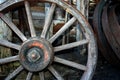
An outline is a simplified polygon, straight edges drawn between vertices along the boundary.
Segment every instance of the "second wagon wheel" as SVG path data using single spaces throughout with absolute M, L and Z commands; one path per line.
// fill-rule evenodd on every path
M 18 50 L 16 52 L 18 51 L 18 53 L 14 54 L 14 56 L 4 58 L 0 59 L 0 65 L 6 65 L 6 63 L 12 63 L 17 61 L 20 62 L 20 67 L 19 65 L 17 69 L 10 71 L 10 72 L 5 79 L 5 80 L 9 80 L 14 79 L 19 80 L 17 75 L 21 75 L 23 79 L 25 75 L 26 80 L 37 80 L 38 79 L 43 80 L 80 80 L 78 79 L 85 80 L 91 80 L 96 66 L 97 56 L 97 52 L 96 43 L 93 32 L 92 31 L 89 24 L 88 23 L 85 19 L 80 12 L 79 12 L 74 8 L 73 7 L 62 0 L 6 0 L 6 1 L 0 4 L 0 16 L 1 20 L 3 20 L 13 32 L 13 33 L 17 35 L 21 41 L 19 43 L 12 41 L 11 42 L 3 39 L 0 39 L 0 45 L 3 46 L 10 48 L 14 51 L 14 50 Z M 15 23 L 10 20 L 5 15 L 6 13 L 15 9 L 15 10 L 21 7 L 22 6 L 24 6 L 29 26 L 30 34 L 30 36 L 26 36 L 26 34 L 22 33 L 22 32 Z M 32 12 L 30 11 L 31 7 L 40 4 L 49 3 L 51 7 L 50 8 L 48 12 L 47 16 L 45 16 L 45 22 L 43 26 L 43 30 L 39 32 L 40 34 L 37 33 L 38 29 L 35 28 L 33 22 L 33 17 L 31 14 Z M 70 14 L 70 19 L 64 23 L 56 33 L 48 37 L 47 36 L 49 33 L 51 29 L 51 24 L 52 22 L 55 18 L 56 7 L 62 8 L 64 13 L 67 12 Z M 69 33 L 66 33 L 72 35 L 72 31 L 75 35 L 71 37 L 72 41 L 71 39 L 68 44 L 61 45 L 61 43 L 57 44 L 54 42 L 59 42 L 61 38 L 61 36 L 64 36 L 64 32 L 68 29 L 69 29 Z M 74 36 L 76 36 L 75 31 L 73 31 L 74 26 L 75 28 L 76 22 L 79 22 L 82 33 L 83 39 L 79 41 L 78 42 Z M 85 45 L 86 51 L 84 54 L 76 53 L 76 47 Z M 26 77 L 25 74 L 20 74 L 24 71 L 28 72 L 26 73 Z M 37 79 L 36 79 L 35 79 L 34 75 L 37 75 Z M 39 78 L 38 76 L 39 73 Z

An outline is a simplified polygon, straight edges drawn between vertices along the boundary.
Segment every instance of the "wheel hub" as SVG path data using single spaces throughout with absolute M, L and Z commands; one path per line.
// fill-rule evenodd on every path
M 53 54 L 54 56 L 52 46 L 49 42 L 44 39 L 40 39 L 34 38 L 35 39 L 30 39 L 23 44 L 21 49 L 19 53 L 20 57 L 20 62 L 23 66 L 23 67 L 29 71 L 35 72 L 40 71 L 44 69 L 51 63 L 53 59 Z

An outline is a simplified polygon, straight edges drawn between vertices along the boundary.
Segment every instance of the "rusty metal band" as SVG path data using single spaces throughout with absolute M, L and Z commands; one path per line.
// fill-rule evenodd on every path
M 98 41 L 98 46 L 101 52 L 106 59 L 111 63 L 115 65 L 118 65 L 119 60 L 118 60 L 116 55 L 114 55 L 114 53 L 107 40 L 103 31 L 102 27 L 101 16 L 102 18 L 103 7 L 108 3 L 104 0 L 101 0 L 97 6 L 95 10 L 94 14 L 93 18 L 94 16 L 93 21 L 94 30 Z
M 113 36 L 109 27 L 110 25 L 109 26 L 108 16 L 109 4 L 108 4 L 104 7 L 102 17 L 102 24 L 103 30 L 107 39 L 107 40 L 109 43 L 110 45 L 111 43 L 110 42 L 113 40 L 115 41 L 115 38 Z M 117 55 L 112 51 L 112 53 L 107 53 L 108 55 L 115 56 Z M 118 56 L 115 58 L 114 59 L 116 59 L 116 64 L 119 64 L 119 61 Z M 111 58 L 113 61 L 113 57 Z
M 115 10 L 114 10 L 117 6 L 116 5 L 114 6 L 110 9 L 109 15 L 108 13 L 109 18 L 108 16 L 109 24 L 109 28 L 111 32 L 111 36 L 109 33 L 110 36 L 108 38 L 109 43 L 116 54 L 119 58 L 120 60 L 120 47 L 119 43 L 120 37 L 119 39 L 120 34 L 120 32 L 119 34 L 120 28 L 118 22 L 115 17 L 116 17 L 115 14 Z M 108 32 L 108 31 L 107 30 L 107 32 Z M 118 41 L 118 42 L 117 43 L 117 41 Z
M 120 7 L 116 5 L 116 6 L 113 7 L 110 13 L 110 16 L 109 14 L 111 21 L 112 19 L 112 23 L 109 23 L 112 25 L 110 27 L 113 34 L 118 44 L 120 45 L 120 27 L 119 22 L 117 18 L 119 15 L 117 16 L 115 12 L 115 9 L 118 7 Z M 120 47 L 119 46 L 119 48 L 120 48 Z
M 102 33 L 102 31 L 101 27 L 102 29 L 101 24 L 101 18 L 102 10 L 106 2 L 103 0 L 101 0 L 97 6 L 94 13 L 93 20 L 94 31 L 98 41 L 98 45 L 100 49 L 100 50 L 102 53 L 106 53 L 106 49 L 104 49 L 104 47 L 103 43 L 107 43 L 106 42 L 102 42 L 103 38 L 102 40 L 103 37 L 101 37 L 105 35 Z

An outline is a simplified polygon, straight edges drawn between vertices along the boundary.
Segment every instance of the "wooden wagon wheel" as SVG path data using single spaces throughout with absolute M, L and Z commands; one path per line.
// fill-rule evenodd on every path
M 0 17 L 11 29 L 22 41 L 22 43 L 18 44 L 8 41 L 2 39 L 1 41 L 0 39 L 0 45 L 8 47 L 14 50 L 18 50 L 18 54 L 17 54 L 13 56 L 0 59 L 0 65 L 5 65 L 6 63 L 10 63 L 15 61 L 19 61 L 20 62 L 20 66 L 6 77 L 5 80 L 9 80 L 12 79 L 19 74 L 24 70 L 28 71 L 28 76 L 27 74 L 26 80 L 30 80 L 34 74 L 38 73 L 40 78 L 38 79 L 42 80 L 46 79 L 45 76 L 45 71 L 50 71 L 53 76 L 58 80 L 63 80 L 66 78 L 64 77 L 55 69 L 53 64 L 59 63 L 60 64 L 68 66 L 72 69 L 77 69 L 77 72 L 82 72 L 82 73 L 81 77 L 79 74 L 79 78 L 82 80 L 89 80 L 92 78 L 96 64 L 97 58 L 97 50 L 96 43 L 93 32 L 92 31 L 89 24 L 88 23 L 85 19 L 80 12 L 79 12 L 74 8 L 73 7 L 62 0 L 8 0 L 0 5 Z M 28 22 L 30 30 L 31 37 L 27 38 L 17 27 L 16 25 L 5 16 L 5 12 L 7 12 L 13 9 L 21 6 L 21 5 L 25 6 L 26 14 L 27 14 Z M 36 36 L 36 32 L 33 23 L 30 8 L 30 6 L 32 6 L 38 3 L 44 3 L 46 2 L 51 4 L 51 6 L 49 12 L 49 13 L 46 17 L 44 26 L 40 36 Z M 57 40 L 66 30 L 72 26 L 74 26 L 74 24 L 77 20 L 81 26 L 80 27 L 82 31 L 84 37 L 82 40 L 78 41 L 75 40 L 75 41 L 63 45 L 53 46 L 55 40 Z M 55 8 L 56 7 L 60 7 L 62 8 L 70 14 L 71 14 L 71 19 L 64 24 L 55 34 L 48 39 L 46 39 L 47 33 L 49 30 L 51 22 L 54 16 Z M 86 54 L 87 60 L 86 58 L 86 63 L 83 64 L 68 60 L 58 56 L 57 52 L 63 51 L 74 48 L 75 47 L 81 46 L 82 45 L 86 45 L 86 50 L 87 48 Z M 67 57 L 74 52 L 70 52 L 72 53 L 67 54 L 66 58 Z M 64 53 L 60 53 L 58 54 L 63 54 L 64 56 Z M 76 54 L 80 55 L 79 53 Z

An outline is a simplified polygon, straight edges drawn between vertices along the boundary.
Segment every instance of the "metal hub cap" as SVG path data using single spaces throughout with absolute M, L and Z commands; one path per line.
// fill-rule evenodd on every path
M 24 68 L 28 70 L 29 71 L 35 72 L 40 71 L 44 69 L 52 62 L 53 56 L 53 52 L 52 47 L 50 43 L 44 39 L 40 39 L 34 38 L 35 39 L 30 39 L 24 43 L 23 44 L 21 49 L 19 53 L 20 57 L 20 61 Z

